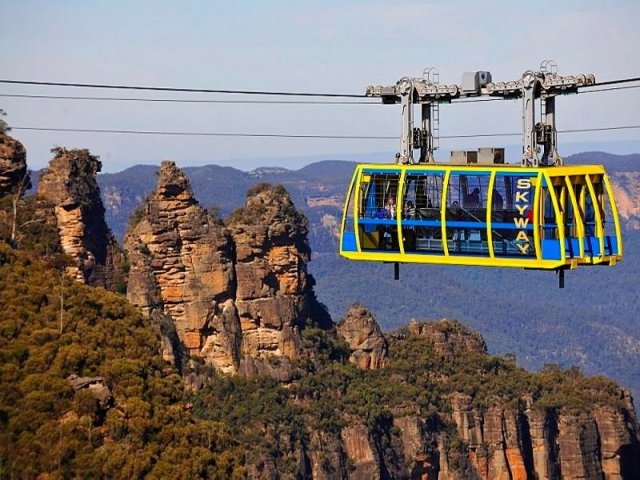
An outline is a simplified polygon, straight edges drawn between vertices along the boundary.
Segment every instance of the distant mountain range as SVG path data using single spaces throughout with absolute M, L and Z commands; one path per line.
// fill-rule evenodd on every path
M 245 172 L 231 167 L 209 166 L 183 168 L 191 182 L 197 199 L 203 206 L 217 205 L 223 217 L 244 203 L 246 189 L 260 182 L 283 184 L 296 204 L 310 219 L 310 239 L 313 255 L 310 268 L 317 281 L 316 292 L 320 301 L 325 303 L 337 322 L 354 301 L 371 307 L 383 329 L 388 330 L 407 323 L 411 318 L 430 320 L 446 317 L 460 320 L 483 334 L 491 351 L 497 353 L 513 352 L 524 368 L 537 369 L 548 363 L 579 366 L 587 373 L 611 376 L 640 394 L 640 298 L 635 287 L 640 279 L 640 155 L 613 155 L 601 152 L 587 152 L 565 158 L 568 164 L 604 164 L 610 174 L 625 224 L 625 260 L 613 268 L 586 268 L 567 274 L 567 288 L 559 290 L 553 273 L 504 269 L 420 266 L 401 266 L 401 281 L 394 281 L 391 266 L 351 262 L 338 257 L 338 233 L 342 205 L 355 162 L 331 160 L 314 163 L 297 170 L 267 167 Z M 108 223 L 119 240 L 123 237 L 131 212 L 156 185 L 156 166 L 138 165 L 119 173 L 98 175 Z

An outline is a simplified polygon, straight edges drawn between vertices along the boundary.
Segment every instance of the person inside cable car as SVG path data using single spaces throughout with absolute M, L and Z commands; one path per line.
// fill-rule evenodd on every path
M 409 219 L 411 220 L 415 219 L 416 213 L 416 209 L 414 205 L 411 201 L 407 201 L 405 207 L 404 211 L 404 215 L 405 219 Z
M 385 208 L 386 209 L 388 214 L 388 218 L 392 219 L 396 217 L 397 209 L 395 198 L 393 195 L 389 195 Z
M 480 204 L 480 190 L 476 186 L 472 192 L 465 196 L 463 204 L 463 208 L 477 208 Z

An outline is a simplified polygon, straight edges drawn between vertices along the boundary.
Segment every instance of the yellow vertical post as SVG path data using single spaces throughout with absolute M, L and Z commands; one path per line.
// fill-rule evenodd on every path
M 607 175 L 606 176 L 606 172 L 603 176 L 605 186 L 611 208 L 614 221 L 615 235 L 616 235 L 618 250 L 618 255 L 621 256 L 623 255 L 623 246 L 621 228 L 616 202 L 614 197 L 612 188 Z
M 578 238 L 579 242 L 579 255 L 581 259 L 584 259 L 584 223 L 582 217 L 582 210 L 580 206 L 579 202 L 576 196 L 569 176 L 565 176 L 565 182 L 570 201 L 572 205 L 574 214 L 574 220 L 576 224 L 576 234 Z
M 602 217 L 601 210 L 599 207 L 597 196 L 591 180 L 590 175 L 585 175 L 586 184 L 590 195 L 591 195 L 592 203 L 595 215 L 596 227 L 596 235 L 598 238 L 600 248 L 599 251 L 599 261 L 593 263 L 599 263 L 603 260 L 604 254 L 604 237 L 602 223 Z
M 541 201 L 541 176 L 539 172 L 536 178 L 533 205 L 533 224 L 534 242 L 537 263 L 542 261 L 541 237 L 541 223 L 540 219 Z
M 445 177 L 443 183 L 442 195 L 441 200 L 441 233 L 443 249 L 444 256 L 449 257 L 448 241 L 446 229 L 447 198 L 449 186 L 450 176 L 450 170 L 446 170 Z
M 489 189 L 489 193 L 487 201 L 486 213 L 486 217 L 487 241 L 489 252 L 489 258 L 495 258 L 492 234 L 492 223 L 493 201 L 493 193 L 495 182 L 496 175 L 496 171 L 492 170 L 491 172 L 488 189 Z
M 550 177 L 546 171 L 543 174 L 547 184 L 547 191 L 550 196 L 555 215 L 556 230 L 558 234 L 558 239 L 560 243 L 560 258 L 565 261 L 566 258 L 566 238 L 564 228 L 564 213 L 560 207 L 560 203 L 556 195 L 554 187 Z
M 360 213 L 360 195 L 361 187 L 362 167 L 357 167 L 355 172 L 353 181 L 354 183 L 354 189 L 353 194 L 355 195 L 354 200 L 354 210 L 353 214 L 354 218 L 354 232 L 356 239 L 356 243 L 357 251 L 361 253 L 360 236 L 360 231 L 358 221 Z M 345 207 L 345 212 L 348 207 L 348 203 Z
M 396 206 L 397 234 L 400 254 L 404 256 L 405 253 L 404 248 L 404 240 L 402 226 L 402 222 L 401 218 L 404 210 L 404 187 L 405 183 L 406 169 L 402 169 L 401 174 L 399 179 L 398 190 L 398 203 Z

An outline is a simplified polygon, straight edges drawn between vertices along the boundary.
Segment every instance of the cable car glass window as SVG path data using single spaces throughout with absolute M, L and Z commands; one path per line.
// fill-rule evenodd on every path
M 394 218 L 398 210 L 397 205 L 397 199 L 399 176 L 397 173 L 370 173 L 364 172 L 361 178 L 360 187 L 360 209 L 361 215 L 365 218 L 374 218 L 385 219 Z
M 489 255 L 487 240 L 487 227 L 486 220 L 487 216 L 486 203 L 488 196 L 488 188 L 490 177 L 490 172 L 469 175 L 457 172 L 450 174 L 447 194 L 446 217 L 446 226 L 447 240 L 450 253 Z
M 533 204 L 535 189 L 533 182 L 536 177 L 516 174 L 497 172 L 493 188 L 502 196 L 502 209 L 499 208 L 499 204 L 493 200 L 491 215 L 492 221 L 492 239 L 495 257 L 535 257 L 535 251 L 533 231 Z

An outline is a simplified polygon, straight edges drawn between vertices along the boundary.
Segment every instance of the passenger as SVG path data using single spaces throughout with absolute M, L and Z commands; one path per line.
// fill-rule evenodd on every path
M 428 198 L 427 201 L 427 207 L 429 208 L 433 208 L 433 206 L 430 198 Z
M 472 193 L 468 194 L 464 199 L 464 200 L 463 204 L 464 208 L 477 208 L 480 204 L 480 192 L 479 188 L 475 188 Z
M 410 219 L 415 219 L 416 211 L 416 209 L 414 205 L 411 201 L 407 201 L 406 203 L 405 210 L 405 218 Z
M 504 207 L 504 202 L 503 198 L 499 192 L 495 189 L 493 189 L 492 196 L 492 200 L 493 210 L 502 210 Z
M 395 218 L 397 209 L 395 198 L 393 195 L 389 195 L 386 206 L 385 207 L 388 213 L 389 218 Z

